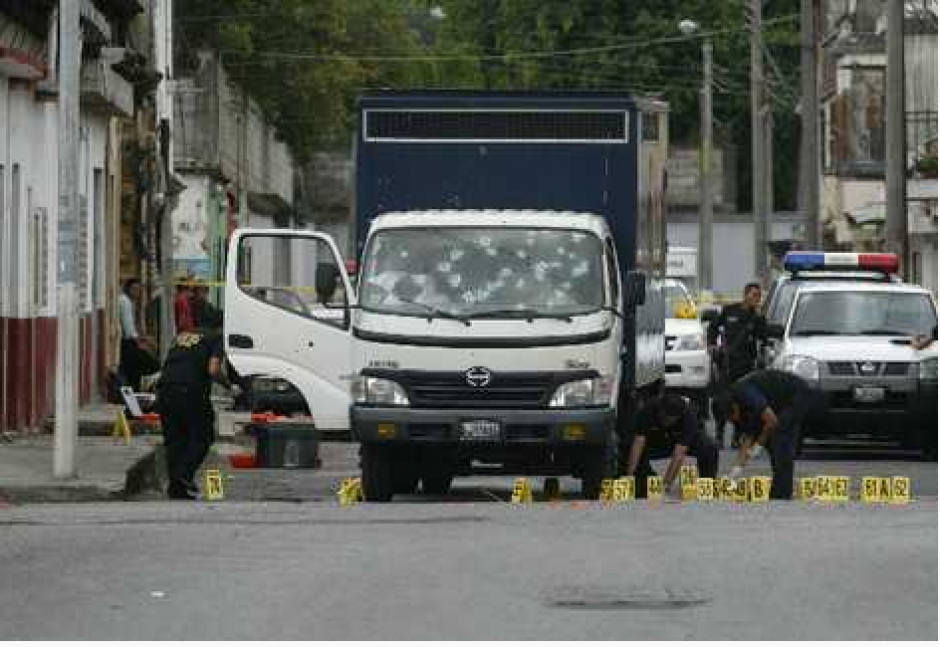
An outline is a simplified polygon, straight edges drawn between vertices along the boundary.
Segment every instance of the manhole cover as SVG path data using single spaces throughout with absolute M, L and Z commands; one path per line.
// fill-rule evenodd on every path
M 547 605 L 561 608 L 584 609 L 640 609 L 644 610 L 667 609 L 681 609 L 708 604 L 712 601 L 711 596 L 703 592 L 683 587 L 639 588 L 606 587 L 600 586 L 568 586 L 556 589 L 547 596 Z

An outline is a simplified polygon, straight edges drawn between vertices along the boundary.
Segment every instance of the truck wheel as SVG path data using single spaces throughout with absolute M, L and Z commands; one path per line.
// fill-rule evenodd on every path
M 422 491 L 426 494 L 438 496 L 446 495 L 450 490 L 454 474 L 441 470 L 430 472 L 426 472 L 421 477 L 422 487 Z
M 617 472 L 618 458 L 618 437 L 612 432 L 603 446 L 586 448 L 582 462 L 581 485 L 581 494 L 584 499 L 595 500 L 599 497 L 603 480 L 615 477 Z
M 392 455 L 389 447 L 375 444 L 363 444 L 361 448 L 361 466 L 363 495 L 366 501 L 373 502 L 390 502 L 394 493 L 394 485 Z
M 394 490 L 395 494 L 414 494 L 417 490 L 420 479 L 420 475 L 413 465 L 406 464 L 396 464 L 394 467 L 393 481 L 394 479 Z
M 937 460 L 938 431 L 935 429 L 930 429 L 922 432 L 921 453 L 922 458 L 926 461 L 931 461 L 936 462 Z

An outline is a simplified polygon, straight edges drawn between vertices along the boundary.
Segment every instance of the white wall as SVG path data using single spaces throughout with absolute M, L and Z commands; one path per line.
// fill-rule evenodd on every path
M 58 185 L 57 166 L 57 117 L 55 104 L 51 102 L 37 102 L 27 85 L 0 76 L 0 163 L 3 167 L 3 229 L 0 235 L 0 272 L 5 280 L 0 281 L 2 315 L 12 317 L 54 316 L 55 247 Z M 18 187 L 14 185 L 14 176 L 18 176 Z

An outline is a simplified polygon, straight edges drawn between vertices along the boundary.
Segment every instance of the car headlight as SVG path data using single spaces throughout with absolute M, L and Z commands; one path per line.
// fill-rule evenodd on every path
M 402 386 L 391 380 L 381 378 L 365 376 L 359 376 L 353 381 L 352 390 L 353 399 L 358 404 L 397 406 L 408 406 L 410 402 Z
M 553 408 L 572 408 L 610 405 L 613 391 L 613 379 L 607 376 L 603 376 L 596 378 L 591 378 L 569 382 L 558 387 L 550 400 L 549 406 Z
M 681 351 L 686 351 L 705 350 L 705 342 L 704 335 L 700 333 L 694 333 L 696 334 L 682 335 L 678 336 L 675 343 L 674 350 Z
M 918 378 L 922 381 L 938 381 L 938 358 L 934 357 L 919 362 Z
M 796 355 L 788 355 L 783 357 L 779 358 L 779 368 L 784 371 L 792 373 L 808 381 L 819 381 L 819 362 L 812 357 Z

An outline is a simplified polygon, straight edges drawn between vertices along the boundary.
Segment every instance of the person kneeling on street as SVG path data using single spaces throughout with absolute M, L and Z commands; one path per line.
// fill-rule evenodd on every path
M 212 380 L 221 380 L 222 342 L 219 330 L 221 321 L 215 320 L 209 328 L 177 335 L 163 365 L 157 388 L 157 409 L 161 417 L 169 482 L 167 494 L 170 499 L 195 499 L 199 493 L 195 483 L 195 474 L 206 457 L 214 439 L 214 414 L 210 397 Z
M 635 490 L 637 498 L 647 498 L 647 478 L 657 475 L 650 464 L 650 460 L 670 459 L 663 480 L 664 492 L 672 494 L 672 489 L 688 454 L 696 458 L 699 476 L 705 478 L 716 478 L 718 471 L 719 454 L 717 444 L 700 428 L 695 408 L 683 397 L 672 394 L 660 394 L 641 408 L 636 417 L 633 436 L 628 455 L 625 475 L 635 477 Z
M 741 426 L 744 436 L 739 451 L 737 464 L 731 470 L 731 478 L 736 479 L 741 476 L 748 460 L 756 458 L 763 448 L 767 449 L 770 458 L 772 471 L 772 482 L 770 495 L 772 499 L 791 499 L 793 491 L 794 461 L 802 425 L 812 407 L 812 391 L 803 379 L 790 373 L 773 369 L 755 371 L 736 381 L 719 403 L 729 421 Z

